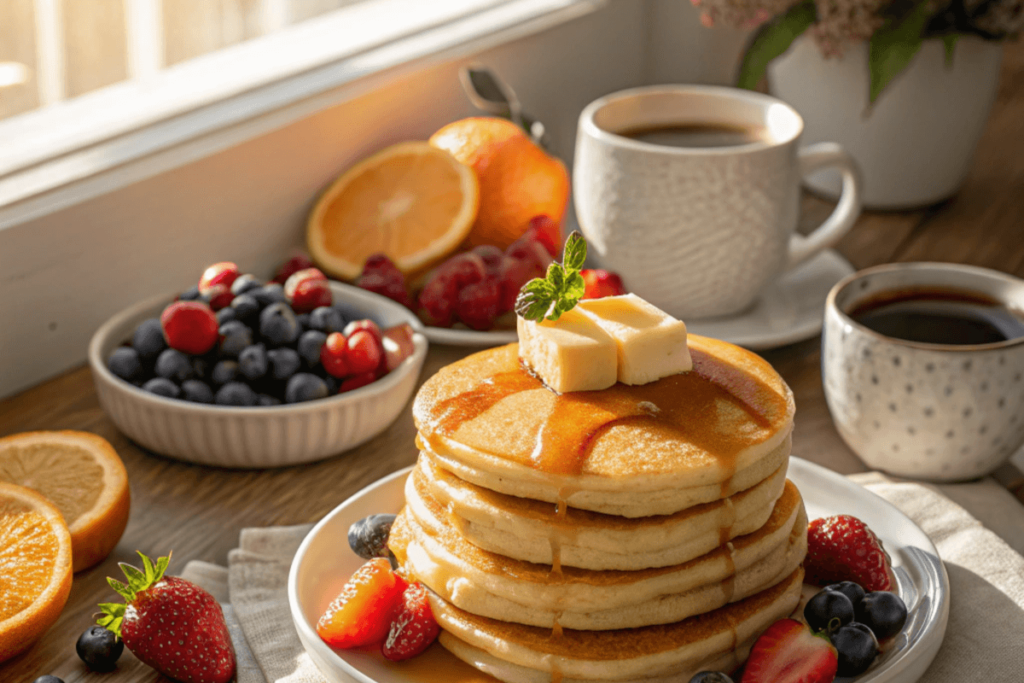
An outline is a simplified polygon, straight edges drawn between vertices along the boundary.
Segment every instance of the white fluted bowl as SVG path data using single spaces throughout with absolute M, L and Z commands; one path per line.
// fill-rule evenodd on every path
M 422 332 L 422 324 L 409 310 L 383 297 L 349 285 L 330 283 L 335 302 L 351 310 L 354 316 L 373 319 L 383 328 L 408 322 L 414 329 L 415 352 L 391 373 L 366 387 L 332 397 L 297 404 L 269 407 L 232 407 L 200 404 L 161 397 L 144 391 L 113 375 L 106 366 L 109 354 L 131 336 L 138 323 L 159 315 L 172 297 L 164 296 L 144 301 L 119 313 L 102 325 L 91 340 L 88 355 L 99 400 L 106 414 L 123 433 L 145 448 L 168 457 L 199 464 L 232 468 L 268 468 L 301 464 L 334 456 L 357 446 L 380 434 L 400 415 L 412 395 L 429 346 Z

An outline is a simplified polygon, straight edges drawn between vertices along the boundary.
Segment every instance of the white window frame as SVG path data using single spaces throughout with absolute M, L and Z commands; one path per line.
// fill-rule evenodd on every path
M 125 0 L 129 30 L 129 67 L 134 79 L 0 122 L 0 229 L 25 222 L 182 165 L 286 125 L 423 66 L 472 53 L 543 30 L 596 9 L 608 0 L 376 0 L 343 8 L 279 31 L 160 70 L 153 44 L 138 34 L 155 27 L 154 3 L 150 0 Z

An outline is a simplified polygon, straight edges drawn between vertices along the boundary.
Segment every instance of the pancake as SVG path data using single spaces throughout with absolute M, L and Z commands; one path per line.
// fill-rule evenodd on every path
M 672 567 L 634 571 L 594 571 L 566 567 L 555 573 L 550 566 L 517 561 L 475 547 L 446 522 L 443 509 L 435 505 L 432 513 L 422 524 L 406 507 L 392 526 L 389 546 L 406 569 L 441 597 L 466 612 L 505 621 L 550 628 L 556 624 L 572 629 L 611 630 L 674 622 L 744 598 L 777 582 L 801 563 L 806 551 L 806 517 L 797 488 L 789 482 L 764 527 L 687 563 Z
M 555 673 L 567 679 L 602 681 L 634 681 L 676 675 L 678 680 L 686 680 L 685 674 L 728 654 L 741 655 L 740 644 L 751 642 L 773 622 L 790 614 L 799 603 L 804 570 L 798 568 L 777 584 L 743 600 L 704 614 L 666 625 L 611 631 L 589 631 L 567 630 L 557 637 L 550 630 L 508 623 L 470 614 L 431 593 L 431 607 L 443 631 L 441 643 L 472 666 L 478 663 L 467 657 L 467 650 L 458 646 L 457 640 L 498 660 L 523 668 L 546 673 L 550 681 Z M 504 676 L 502 672 L 491 670 L 491 675 Z
M 559 508 L 551 504 L 497 493 L 463 481 L 445 470 L 432 465 L 428 457 L 421 456 L 419 465 L 406 484 L 406 502 L 420 518 L 428 515 L 423 498 L 430 497 L 446 511 L 448 520 L 466 540 L 481 548 L 515 559 L 553 565 L 556 549 L 560 565 L 597 570 L 632 570 L 677 565 L 709 552 L 732 538 L 755 531 L 766 522 L 785 486 L 787 463 L 766 479 L 751 488 L 721 500 L 692 507 L 671 515 L 636 518 L 626 518 L 570 508 Z
M 516 344 L 477 353 L 439 370 L 418 392 L 413 409 L 421 449 L 430 453 L 436 463 L 468 482 L 502 493 L 541 501 L 567 503 L 570 507 L 630 517 L 671 514 L 692 505 L 714 501 L 755 485 L 775 472 L 786 458 L 794 411 L 793 394 L 769 364 L 756 355 L 730 344 L 693 335 L 688 340 L 695 369 L 640 386 L 617 385 L 601 391 L 558 394 L 546 388 L 520 365 Z

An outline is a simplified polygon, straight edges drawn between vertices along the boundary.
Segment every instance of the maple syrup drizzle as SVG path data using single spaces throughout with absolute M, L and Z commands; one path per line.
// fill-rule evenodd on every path
M 581 473 L 593 445 L 602 434 L 618 425 L 633 423 L 652 431 L 667 431 L 718 457 L 729 474 L 721 486 L 730 487 L 737 454 L 751 444 L 748 436 L 706 427 L 718 424 L 719 412 L 728 407 L 741 408 L 760 428 L 771 427 L 771 420 L 754 406 L 759 400 L 763 404 L 766 396 L 776 396 L 776 410 L 784 403 L 782 397 L 757 387 L 759 380 L 750 375 L 742 375 L 706 353 L 693 349 L 694 371 L 671 376 L 645 385 L 632 386 L 620 384 L 599 392 L 572 392 L 555 396 L 553 407 L 534 435 L 532 452 L 510 457 L 538 470 L 554 474 L 577 475 Z M 505 371 L 498 372 L 463 393 L 439 401 L 429 409 L 431 430 L 443 436 L 452 436 L 462 424 L 476 419 L 505 399 L 521 392 L 546 389 L 542 382 L 522 367 L 512 346 L 496 352 L 507 354 Z
M 563 612 L 560 611 L 556 613 L 554 620 L 551 637 L 556 640 L 562 638 L 564 632 L 560 622 Z
M 736 552 L 734 546 L 730 541 L 724 545 L 728 551 L 727 556 L 728 575 L 723 585 L 723 590 L 726 600 L 726 604 L 731 603 L 735 595 L 735 587 L 736 571 L 735 556 Z
M 556 667 L 552 669 L 551 675 L 551 679 L 552 683 L 562 683 L 563 679 L 562 673 Z
M 552 534 L 549 539 L 552 557 L 551 574 L 561 576 L 562 572 L 561 553 L 561 538 L 556 534 Z

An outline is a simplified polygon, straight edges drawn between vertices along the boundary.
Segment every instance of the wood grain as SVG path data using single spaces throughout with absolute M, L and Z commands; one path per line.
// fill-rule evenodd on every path
M 0 680 L 26 683 L 45 673 L 57 674 L 68 683 L 83 681 L 150 682 L 164 679 L 126 655 L 116 675 L 87 673 L 74 653 L 74 640 L 89 624 L 96 603 L 113 597 L 103 578 L 117 573 L 117 561 L 133 561 L 136 548 L 153 555 L 174 549 L 173 574 L 192 558 L 224 564 L 243 527 L 313 522 L 365 485 L 415 460 L 414 429 L 408 411 L 382 435 L 354 451 L 317 464 L 278 470 L 232 471 L 191 466 L 145 452 L 120 435 L 99 409 L 89 370 L 83 367 L 0 403 L 0 435 L 35 429 L 83 429 L 109 438 L 124 459 L 132 485 L 133 505 L 130 523 L 114 554 L 98 567 L 76 576 L 71 598 L 57 625 L 27 653 L 0 667 Z M 1001 95 L 964 191 L 941 207 L 921 211 L 866 214 L 839 248 L 857 268 L 884 262 L 929 259 L 972 263 L 1024 275 L 1024 149 L 1024 45 L 1007 49 Z M 836 433 L 824 403 L 819 370 L 819 339 L 812 340 L 764 353 L 794 390 L 798 407 L 793 453 L 846 474 L 865 469 Z M 432 347 L 420 380 L 467 352 L 448 347 Z M 830 209 L 829 203 L 808 196 L 804 203 L 804 224 L 815 225 Z M 1007 466 L 996 477 L 1024 502 L 1024 476 Z

